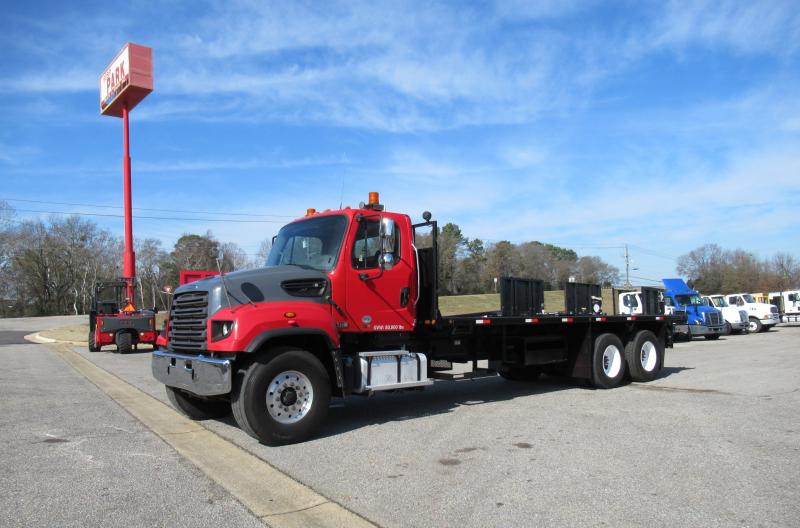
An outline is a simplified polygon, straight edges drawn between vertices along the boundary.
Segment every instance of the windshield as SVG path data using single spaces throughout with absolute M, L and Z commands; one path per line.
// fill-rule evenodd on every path
M 752 295 L 748 294 L 743 294 L 742 296 L 746 303 L 754 303 L 756 302 Z
M 690 295 L 676 295 L 676 302 L 681 305 L 695 305 L 699 306 L 704 305 L 704 303 L 700 296 L 695 294 Z
M 266 266 L 292 265 L 319 270 L 325 272 L 331 271 L 336 265 L 347 223 L 347 217 L 340 215 L 334 215 L 307 219 L 289 224 L 283 227 L 278 234 L 266 262 Z
M 720 308 L 729 306 L 728 304 L 723 297 L 711 297 L 711 299 L 713 306 Z

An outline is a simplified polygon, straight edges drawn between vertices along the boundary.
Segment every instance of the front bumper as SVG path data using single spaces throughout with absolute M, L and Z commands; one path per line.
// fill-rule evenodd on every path
M 763 319 L 759 319 L 763 326 L 772 326 L 777 324 L 781 322 L 779 316 L 776 315 L 773 317 Z
M 730 326 L 733 331 L 740 331 L 748 329 L 749 325 L 747 321 L 740 321 L 736 322 L 729 322 Z
M 230 360 L 206 357 L 201 355 L 197 356 L 179 354 L 158 349 L 153 351 L 151 362 L 153 376 L 159 381 L 168 386 L 184 390 L 200 396 L 210 396 L 221 395 L 230 393 L 232 385 L 232 365 Z
M 692 336 L 722 335 L 725 327 L 721 326 L 691 325 L 688 326 Z

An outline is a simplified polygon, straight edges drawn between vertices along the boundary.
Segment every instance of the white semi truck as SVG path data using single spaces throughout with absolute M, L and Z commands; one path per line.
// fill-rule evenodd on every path
M 746 293 L 725 294 L 725 298 L 728 304 L 739 307 L 747 311 L 749 323 L 749 331 L 754 333 L 768 330 L 780 322 L 780 318 L 778 308 L 770 304 L 757 302 L 751 294 Z M 716 294 L 709 297 L 716 297 Z
M 747 311 L 737 306 L 731 306 L 727 301 L 723 295 L 715 295 L 713 296 L 702 296 L 703 299 L 707 301 L 709 305 L 716 308 L 721 311 L 725 321 L 725 334 L 738 333 L 747 333 L 749 328 L 749 317 Z
M 769 293 L 769 299 L 770 303 L 778 308 L 781 317 L 781 321 L 785 323 L 800 323 L 800 290 L 788 290 L 790 291 L 772 292 Z

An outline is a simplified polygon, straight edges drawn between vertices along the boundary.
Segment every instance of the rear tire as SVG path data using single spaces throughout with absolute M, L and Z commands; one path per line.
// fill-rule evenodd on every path
M 204 420 L 223 417 L 231 414 L 231 407 L 230 403 L 224 400 L 216 399 L 204 399 L 196 397 L 172 387 L 166 386 L 166 392 L 169 400 L 176 409 L 186 416 L 194 420 Z
M 502 367 L 496 372 L 506 380 L 524 382 L 530 382 L 538 380 L 542 374 L 542 370 L 537 367 Z
M 625 373 L 625 361 L 623 352 L 624 348 L 621 341 L 616 335 L 610 333 L 606 333 L 599 336 L 595 339 L 592 364 L 593 383 L 596 388 L 607 389 L 617 387 L 623 380 Z
M 235 420 L 243 430 L 263 443 L 269 445 L 279 445 L 299 442 L 311 436 L 319 427 L 326 417 L 331 396 L 331 383 L 326 369 L 319 359 L 309 352 L 291 347 L 279 347 L 259 357 L 245 370 L 236 375 L 231 404 Z
M 652 331 L 646 330 L 641 330 L 625 345 L 625 357 L 628 370 L 631 379 L 636 382 L 648 382 L 654 380 L 663 366 L 664 352 L 664 346 Z
M 124 354 L 132 352 L 132 337 L 130 333 L 125 332 L 117 334 L 116 339 L 117 346 L 119 353 Z
M 749 322 L 748 329 L 750 333 L 757 333 L 762 331 L 763 327 L 762 323 L 758 319 L 754 317 L 750 317 Z

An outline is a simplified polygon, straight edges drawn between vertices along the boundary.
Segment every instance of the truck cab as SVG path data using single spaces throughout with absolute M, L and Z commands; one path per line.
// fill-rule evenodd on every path
M 725 321 L 725 328 L 726 334 L 737 333 L 747 333 L 749 328 L 749 322 L 748 315 L 746 311 L 736 306 L 731 306 L 727 301 L 724 295 L 719 294 L 702 296 L 709 306 L 716 308 L 721 311 Z
M 663 294 L 665 303 L 669 311 L 676 313 L 686 313 L 687 323 L 685 327 L 676 326 L 676 333 L 683 333 L 689 339 L 698 336 L 702 336 L 709 340 L 716 340 L 724 331 L 724 319 L 721 311 L 706 304 L 697 291 L 689 287 L 682 278 L 667 278 L 662 280 L 666 290 Z
M 769 292 L 769 302 L 778 308 L 781 317 L 781 321 L 785 323 L 796 323 L 800 322 L 800 290 L 788 290 L 790 291 Z
M 780 322 L 780 318 L 778 308 L 770 304 L 759 302 L 749 293 L 737 293 L 725 295 L 728 303 L 747 311 L 749 323 L 749 332 L 758 332 L 767 331 Z

